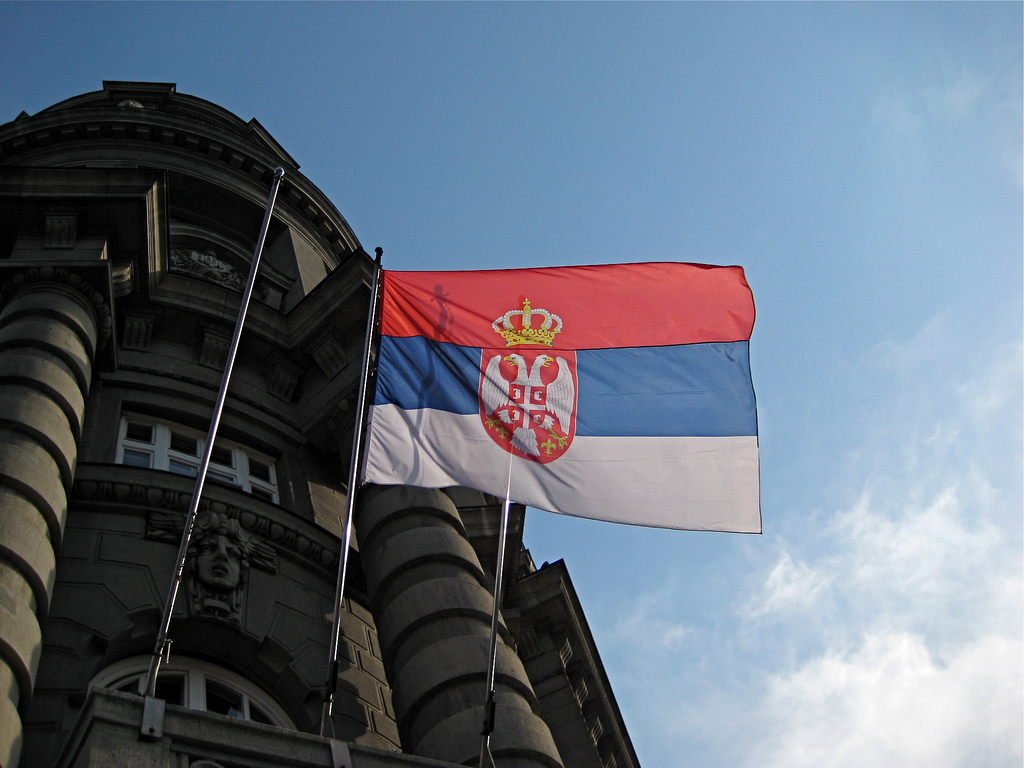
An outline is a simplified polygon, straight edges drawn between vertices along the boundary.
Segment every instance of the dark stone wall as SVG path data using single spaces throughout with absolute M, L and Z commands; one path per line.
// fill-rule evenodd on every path
M 493 596 L 492 587 L 477 558 L 455 504 L 440 491 L 397 486 L 363 489 L 356 524 L 368 592 L 378 623 L 385 666 L 392 681 L 395 711 L 406 752 L 456 763 L 473 763 L 480 752 Z M 507 642 L 511 637 L 501 621 L 495 679 L 496 729 L 491 738 L 491 750 L 497 765 L 553 768 L 562 764 L 548 727 L 537 713 L 537 701 L 519 657 Z
M 40 674 L 26 721 L 25 757 L 29 765 L 51 766 L 80 712 L 91 679 L 117 660 L 151 654 L 165 594 L 173 571 L 182 514 L 191 497 L 191 481 L 163 472 L 110 465 L 81 465 L 75 483 L 51 612 L 45 628 Z M 330 533 L 275 506 L 226 487 L 212 486 L 201 508 L 200 520 L 210 512 L 237 523 L 248 534 L 251 551 L 237 615 L 205 615 L 190 590 L 196 575 L 187 570 L 171 626 L 172 656 L 209 660 L 250 680 L 284 708 L 300 730 L 318 731 L 328 654 L 338 543 Z M 350 596 L 343 622 L 346 650 L 333 726 L 336 738 L 386 749 L 398 749 L 398 741 L 372 615 Z

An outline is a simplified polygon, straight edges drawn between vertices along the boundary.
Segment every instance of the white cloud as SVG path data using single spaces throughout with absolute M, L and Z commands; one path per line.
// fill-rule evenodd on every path
M 975 466 L 944 477 L 949 486 L 925 489 L 908 480 L 897 490 L 892 483 L 876 480 L 849 509 L 835 513 L 824 534 L 825 548 L 800 561 L 784 551 L 738 613 L 756 633 L 758 624 L 771 621 L 792 626 L 793 636 L 807 637 L 816 633 L 821 643 L 844 643 L 866 631 L 903 630 L 925 632 L 934 642 L 960 640 L 976 631 L 1005 591 L 1005 577 L 1019 561 L 1018 553 L 1008 546 L 1004 532 L 989 519 L 993 490 Z M 806 548 L 813 546 L 805 542 L 792 542 Z
M 756 593 L 765 608 L 744 612 L 751 633 L 786 642 L 793 650 L 766 669 L 745 764 L 763 766 L 843 768 L 870 765 L 940 768 L 1019 766 L 1024 755 L 1024 609 L 1020 543 L 1021 379 L 1020 348 L 959 342 L 949 325 L 936 318 L 905 344 L 885 343 L 871 352 L 861 369 L 868 386 L 864 434 L 856 453 L 855 502 L 835 513 L 821 541 L 782 541 L 786 554 L 769 567 Z M 766 635 L 765 616 L 776 620 Z
M 753 597 L 743 609 L 742 614 L 752 619 L 798 608 L 805 608 L 813 605 L 830 584 L 830 577 L 820 569 L 812 568 L 803 562 L 795 562 L 788 552 L 783 553 L 767 578 L 763 591 Z
M 1012 399 L 1019 398 L 1020 389 L 1022 346 L 1018 343 L 996 349 L 996 358 L 989 368 L 977 376 L 966 380 L 957 385 L 956 390 L 966 410 L 966 414 L 972 422 L 989 425 L 996 419 L 1000 428 L 1007 426 L 999 420 Z
M 831 581 L 829 607 L 814 622 L 810 611 L 787 625 L 793 635 L 817 632 L 825 646 L 787 669 L 769 674 L 756 719 L 760 739 L 748 751 L 750 766 L 841 768 L 869 765 L 940 768 L 1021 765 L 1024 715 L 1024 643 L 1021 638 L 1023 589 L 1019 557 L 992 523 L 972 521 L 979 497 L 957 489 L 976 487 L 957 475 L 926 504 L 890 495 L 879 504 L 866 492 L 851 509 L 836 515 L 832 533 L 843 548 L 813 566 Z M 919 496 L 908 486 L 908 496 Z
M 903 620 L 910 620 L 916 613 L 929 608 L 931 602 L 947 603 L 992 588 L 992 568 L 997 562 L 1002 542 L 995 528 L 987 521 L 966 526 L 956 484 L 937 490 L 935 497 L 920 508 L 914 501 L 904 501 L 902 509 L 875 509 L 868 493 L 850 510 L 837 515 L 834 525 L 835 535 L 846 542 L 847 551 L 832 566 L 849 592 L 864 595 L 881 611 L 903 614 Z
M 861 404 L 845 433 L 850 453 L 837 452 L 833 470 L 843 484 L 828 477 L 822 492 L 828 500 L 847 499 L 829 514 L 815 510 L 815 528 L 796 510 L 768 553 L 754 541 L 742 549 L 750 558 L 745 576 L 722 577 L 752 585 L 730 612 L 710 609 L 679 622 L 680 604 L 697 589 L 683 572 L 628 605 L 617 619 L 613 640 L 603 651 L 626 649 L 625 678 L 615 688 L 637 743 L 649 738 L 677 746 L 691 764 L 767 768 L 898 766 L 902 768 L 1020 767 L 1024 735 L 1024 584 L 1021 559 L 1021 347 L 963 338 L 957 325 L 936 317 L 905 343 L 886 342 L 869 351 L 853 376 Z M 659 765 L 679 765 L 678 756 L 666 750 Z
M 1023 717 L 1021 660 L 1024 646 L 1019 639 L 991 635 L 965 645 L 949 658 L 936 658 L 919 635 L 902 633 L 867 636 L 859 647 L 848 653 L 832 652 L 811 661 L 790 675 L 772 677 L 765 703 L 777 728 L 752 751 L 751 766 L 796 768 L 861 768 L 865 766 L 891 766 L 931 768 L 1020 765 L 1022 756 L 1021 723 Z

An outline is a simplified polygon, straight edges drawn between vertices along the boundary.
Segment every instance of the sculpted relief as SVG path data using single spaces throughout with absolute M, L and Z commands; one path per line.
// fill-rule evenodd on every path
M 191 611 L 193 615 L 204 615 L 239 622 L 243 603 L 244 593 L 248 580 L 253 542 L 252 536 L 241 528 L 237 519 L 231 519 L 215 512 L 207 512 L 197 519 L 186 567 Z
M 243 278 L 236 268 L 219 258 L 215 251 L 211 250 L 201 251 L 194 248 L 173 248 L 170 252 L 170 267 L 172 271 L 186 273 L 240 292 L 243 285 Z

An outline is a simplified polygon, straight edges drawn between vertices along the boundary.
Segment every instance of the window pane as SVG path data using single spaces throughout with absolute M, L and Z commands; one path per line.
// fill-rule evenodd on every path
M 233 453 L 230 449 L 222 447 L 224 446 L 215 445 L 211 455 L 211 461 L 226 467 L 234 467 Z
M 217 471 L 211 467 L 208 471 L 208 479 L 238 487 L 240 485 L 234 476 L 221 471 Z
M 271 719 L 260 707 L 256 705 L 250 700 L 249 703 L 249 711 L 250 715 L 249 719 L 254 722 L 273 725 L 274 723 Z
M 250 457 L 249 460 L 249 471 L 251 476 L 268 482 L 270 481 L 270 469 L 268 465 Z
M 118 691 L 138 694 L 142 694 L 143 677 L 139 675 L 135 675 L 125 679 L 114 683 L 108 687 Z
M 165 672 L 157 678 L 155 690 L 156 697 L 165 700 L 168 704 L 184 705 L 184 677 L 180 675 L 169 674 Z
M 151 468 L 152 455 L 147 452 L 124 448 L 122 459 L 122 464 L 130 466 Z
M 274 493 L 255 485 L 251 485 L 251 492 L 253 496 L 272 502 L 274 502 Z
M 197 438 L 171 431 L 171 450 L 192 456 L 198 456 L 198 442 Z
M 190 477 L 195 477 L 198 472 L 198 468 L 196 467 L 176 459 L 172 458 L 169 461 L 169 471 Z
M 206 707 L 208 711 L 237 718 L 244 718 L 244 712 L 241 694 L 211 680 L 207 679 L 206 688 Z
M 128 421 L 126 429 L 126 438 L 131 440 L 153 444 L 153 425 Z

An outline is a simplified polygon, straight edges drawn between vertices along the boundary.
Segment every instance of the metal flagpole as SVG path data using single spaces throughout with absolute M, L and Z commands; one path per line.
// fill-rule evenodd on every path
M 503 577 L 507 535 L 510 515 L 510 487 L 512 458 L 510 453 L 508 484 L 502 509 L 499 537 L 493 604 L 491 622 L 487 672 L 486 673 L 486 694 L 483 725 L 481 733 L 481 744 L 478 768 L 484 768 L 485 757 L 490 755 L 490 737 L 494 730 L 495 724 L 496 706 L 494 686 L 496 667 L 498 619 L 503 587 Z
M 349 472 L 346 523 L 337 577 L 330 651 L 330 662 L 326 687 L 327 691 L 322 711 L 321 736 L 328 737 L 338 680 L 339 664 L 338 655 L 340 639 L 342 604 L 352 535 L 356 493 L 362 456 L 362 442 L 364 427 L 367 392 L 371 366 L 371 350 L 376 324 L 380 290 L 382 247 L 375 250 L 376 255 L 364 345 L 364 353 L 356 409 L 356 417 Z
M 146 726 L 154 720 L 149 716 L 150 708 L 161 709 L 155 705 L 150 705 L 150 700 L 155 698 L 157 678 L 161 664 L 167 658 L 171 641 L 168 637 L 175 599 L 181 582 L 201 496 L 204 487 L 237 351 L 248 309 L 266 237 L 280 184 L 285 172 L 279 167 L 274 169 L 273 179 L 261 228 L 256 245 L 248 279 L 243 295 L 218 394 L 201 464 L 197 474 L 192 500 L 186 517 L 178 554 L 176 570 L 165 601 L 163 615 L 148 673 L 145 690 L 147 702 L 143 718 L 142 736 L 158 736 L 156 724 Z

